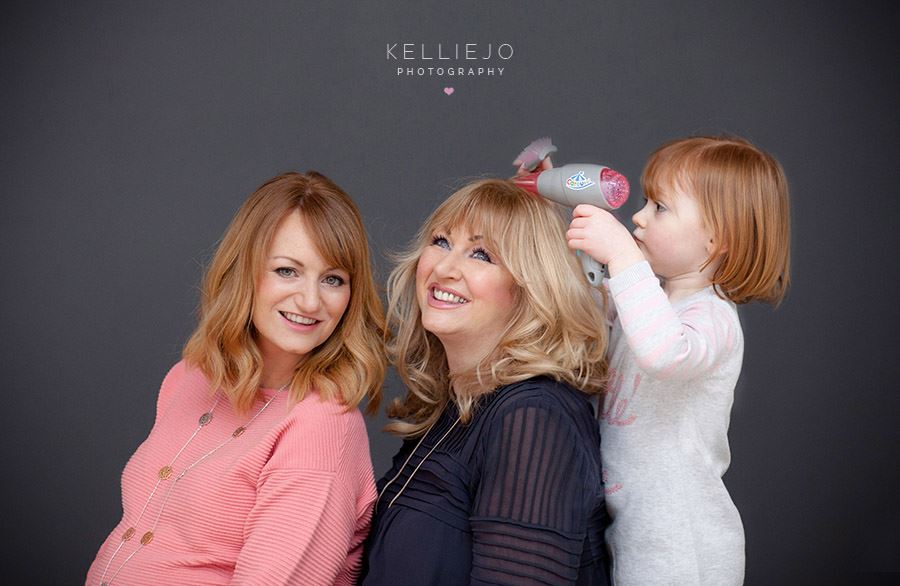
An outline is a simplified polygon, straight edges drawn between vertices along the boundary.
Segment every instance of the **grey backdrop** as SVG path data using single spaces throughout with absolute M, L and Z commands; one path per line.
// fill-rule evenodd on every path
M 777 155 L 787 171 L 793 195 L 793 287 L 783 308 L 742 307 L 747 349 L 730 431 L 733 464 L 725 479 L 746 524 L 748 584 L 847 583 L 899 570 L 897 336 L 898 164 L 897 4 L 860 6 L 845 2 L 444 2 L 409 3 L 297 2 L 6 3 L 0 27 L 2 242 L 2 341 L 3 550 L 5 583 L 72 584 L 80 582 L 98 546 L 121 514 L 118 481 L 122 466 L 150 428 L 159 383 L 192 328 L 201 269 L 240 202 L 264 180 L 282 171 L 316 169 L 332 177 L 358 201 L 370 233 L 380 280 L 390 267 L 382 253 L 400 247 L 461 178 L 510 175 L 512 157 L 532 139 L 549 133 L 560 148 L 557 162 L 604 161 L 628 175 L 636 189 L 622 217 L 628 218 L 641 201 L 636 179 L 649 152 L 664 140 L 693 133 L 731 131 L 748 137 Z M 387 43 L 423 43 L 432 55 L 440 41 L 446 49 L 456 44 L 511 44 L 514 57 L 452 64 L 505 68 L 495 77 L 400 77 L 386 54 Z M 376 473 L 383 472 L 399 442 L 378 432 L 384 420 L 371 420 L 370 431 Z M 386 396 L 401 392 L 390 378 Z

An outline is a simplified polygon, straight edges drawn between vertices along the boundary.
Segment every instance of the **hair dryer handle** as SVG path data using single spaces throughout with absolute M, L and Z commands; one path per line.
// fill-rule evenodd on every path
M 583 271 L 591 285 L 595 287 L 599 287 L 604 277 L 608 276 L 607 268 L 606 265 L 600 263 L 590 256 L 580 251 L 576 251 L 576 255 L 580 257 Z

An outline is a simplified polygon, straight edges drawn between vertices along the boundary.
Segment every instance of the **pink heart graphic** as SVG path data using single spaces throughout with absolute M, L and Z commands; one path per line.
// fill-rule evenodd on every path
M 443 87 L 443 92 L 448 96 L 454 93 L 455 89 L 452 87 L 445 87 L 444 89 Z

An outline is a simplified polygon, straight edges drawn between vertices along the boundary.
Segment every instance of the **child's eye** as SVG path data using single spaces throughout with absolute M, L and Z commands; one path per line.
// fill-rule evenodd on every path
M 440 235 L 437 235 L 433 237 L 431 244 L 446 249 L 450 250 L 450 245 L 448 241 L 445 237 Z
M 339 287 L 343 285 L 345 281 L 342 277 L 335 275 L 328 275 L 323 279 L 323 283 L 332 287 Z
M 289 278 L 297 276 L 297 272 L 293 268 L 289 267 L 279 267 L 273 270 L 279 276 L 285 278 Z
M 491 263 L 493 262 L 488 252 L 481 248 L 477 248 L 472 253 L 472 258 L 474 258 L 486 262 Z
M 657 212 L 661 212 L 666 211 L 667 208 L 662 204 L 658 202 L 656 202 L 656 210 Z

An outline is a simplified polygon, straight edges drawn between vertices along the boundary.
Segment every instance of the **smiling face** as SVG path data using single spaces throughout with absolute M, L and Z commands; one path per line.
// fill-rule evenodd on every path
M 684 191 L 676 185 L 669 189 L 659 191 L 654 199 L 647 199 L 644 207 L 633 216 L 632 220 L 636 227 L 633 233 L 638 245 L 656 274 L 665 279 L 675 279 L 700 274 L 702 265 L 708 260 L 714 249 L 712 231 L 705 225 L 700 208 L 694 197 Z
M 452 372 L 472 366 L 493 350 L 511 319 L 515 305 L 516 287 L 512 275 L 500 264 L 496 254 L 485 248 L 482 235 L 474 234 L 467 226 L 458 226 L 455 230 L 433 232 L 431 243 L 421 251 L 416 270 L 416 292 L 423 327 L 441 340 Z
M 262 265 L 262 272 L 257 278 L 252 319 L 256 332 L 256 341 L 262 355 L 265 371 L 286 373 L 291 371 L 302 358 L 326 341 L 338 325 L 349 303 L 351 292 L 350 277 L 347 271 L 330 265 L 321 256 L 299 211 L 295 210 L 286 215 L 278 225 Z

